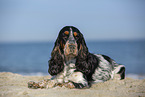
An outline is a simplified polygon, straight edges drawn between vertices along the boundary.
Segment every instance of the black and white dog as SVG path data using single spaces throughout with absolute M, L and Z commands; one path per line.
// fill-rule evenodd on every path
M 109 57 L 105 55 L 95 54 L 93 54 L 89 52 L 83 36 L 81 32 L 76 28 L 72 26 L 67 26 L 63 28 L 62 28 L 55 43 L 55 45 L 51 54 L 51 58 L 49 61 L 49 68 L 48 70 L 49 74 L 53 76 L 51 79 L 41 81 L 41 82 L 36 83 L 32 81 L 28 82 L 28 87 L 31 88 L 50 88 L 58 86 L 64 86 L 70 88 L 89 88 L 93 82 L 94 83 L 103 82 L 108 80 L 113 79 L 114 75 L 117 74 L 119 75 L 119 79 L 124 79 L 125 77 L 125 67 L 122 65 L 117 64 L 114 60 Z

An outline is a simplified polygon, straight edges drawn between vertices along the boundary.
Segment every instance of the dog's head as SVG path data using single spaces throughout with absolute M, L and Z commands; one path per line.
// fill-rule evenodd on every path
M 62 49 L 62 53 L 63 52 L 65 56 L 77 56 L 78 54 L 78 49 L 77 40 L 80 38 L 78 38 L 80 34 L 79 30 L 77 28 L 73 27 L 66 26 L 68 27 L 65 27 L 61 30 L 59 34 L 60 42 L 60 49 Z
M 78 54 L 84 55 L 81 53 L 85 52 L 83 53 L 87 53 L 88 49 L 87 50 L 86 44 L 84 38 L 82 34 L 76 27 L 71 26 L 67 26 L 63 28 L 62 28 L 59 33 L 58 37 L 55 43 L 54 52 L 59 48 L 60 49 L 60 53 L 64 55 L 65 56 L 74 56 L 74 57 L 78 56 Z
M 56 64 L 61 66 L 58 66 L 62 68 L 60 69 L 64 68 L 62 67 L 64 63 L 68 57 L 71 58 L 76 58 L 78 57 L 85 60 L 88 53 L 88 49 L 85 42 L 84 38 L 82 34 L 76 27 L 70 26 L 66 26 L 60 30 L 59 34 L 55 43 L 55 45 L 51 54 L 51 58 L 49 62 L 49 67 L 51 63 L 52 64 L 53 64 L 54 67 L 55 65 Z

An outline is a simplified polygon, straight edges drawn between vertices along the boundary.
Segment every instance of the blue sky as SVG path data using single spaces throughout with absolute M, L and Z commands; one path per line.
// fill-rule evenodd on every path
M 76 27 L 83 33 L 86 40 L 128 40 L 145 39 L 145 0 L 85 0 L 30 0 L 0 0 L 0 42 L 16 42 L 49 41 L 53 41 L 56 39 L 59 32 L 61 28 L 67 25 L 72 25 Z

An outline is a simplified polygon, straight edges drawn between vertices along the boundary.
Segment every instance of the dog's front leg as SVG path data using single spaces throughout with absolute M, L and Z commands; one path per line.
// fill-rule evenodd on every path
M 76 88 L 82 89 L 82 88 L 89 88 L 92 85 L 90 83 L 88 83 L 88 81 L 84 77 L 83 73 L 80 72 L 75 72 L 71 74 L 68 79 L 69 79 L 69 82 L 70 82 L 69 84 L 66 84 L 68 87 L 72 86 L 71 87 L 75 87 Z M 72 83 L 70 84 L 70 83 Z
M 55 86 L 56 82 L 55 80 L 47 79 L 48 80 L 43 80 L 39 82 L 36 82 L 32 81 L 28 82 L 28 87 L 31 88 L 35 89 L 40 88 L 51 88 Z
M 61 73 L 57 75 L 58 76 L 53 77 L 50 79 L 43 80 L 39 82 L 36 82 L 32 81 L 28 82 L 28 87 L 31 88 L 35 89 L 40 88 L 52 88 L 58 85 L 59 84 L 64 83 L 64 75 Z

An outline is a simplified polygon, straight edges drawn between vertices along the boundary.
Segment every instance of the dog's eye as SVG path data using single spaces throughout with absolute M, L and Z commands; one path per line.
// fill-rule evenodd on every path
M 74 32 L 74 36 L 77 41 L 79 38 L 79 34 L 76 32 Z
M 68 36 L 63 36 L 64 39 L 68 38 L 66 37 Z
M 78 35 L 74 37 L 76 38 L 74 39 L 78 40 L 79 39 L 79 35 Z
M 67 40 L 68 36 L 64 35 L 63 38 L 65 40 Z

